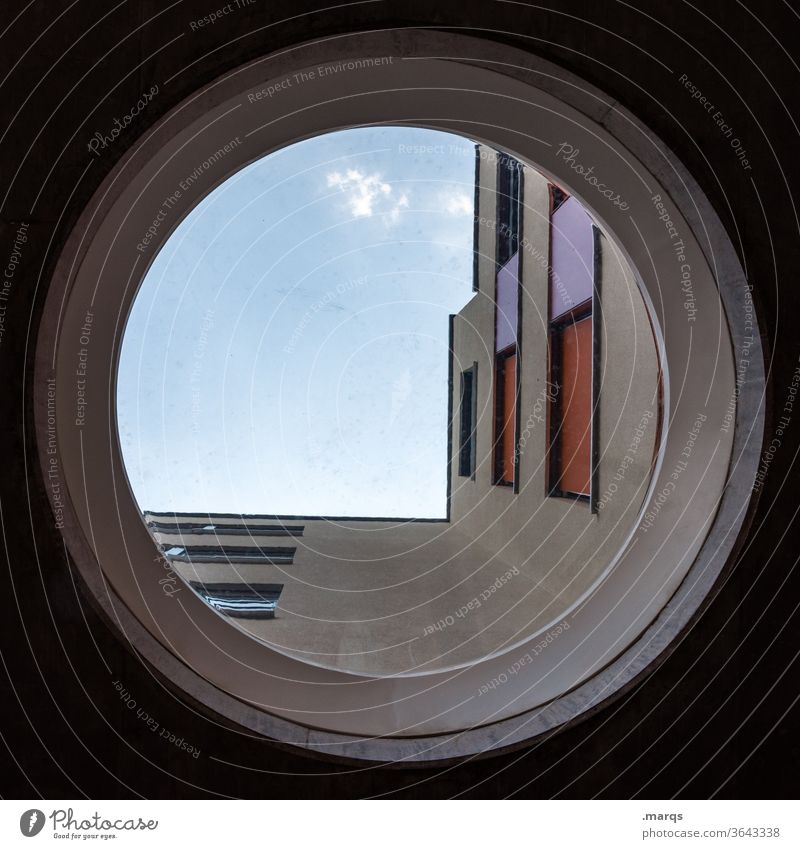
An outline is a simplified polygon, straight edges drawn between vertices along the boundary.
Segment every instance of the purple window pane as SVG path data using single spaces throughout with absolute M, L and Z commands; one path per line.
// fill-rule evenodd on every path
M 591 220 L 578 200 L 571 196 L 552 214 L 550 304 L 550 320 L 556 319 L 591 297 L 593 292 L 594 240 Z
M 517 341 L 518 313 L 518 281 L 519 253 L 517 251 L 499 271 L 497 275 L 496 298 L 496 351 L 500 352 Z

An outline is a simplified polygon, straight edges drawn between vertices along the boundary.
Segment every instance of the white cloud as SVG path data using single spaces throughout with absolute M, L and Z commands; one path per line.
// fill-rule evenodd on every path
M 379 172 L 368 174 L 356 169 L 349 169 L 344 172 L 335 171 L 327 174 L 327 184 L 329 188 L 338 188 L 346 197 L 346 203 L 353 217 L 370 217 L 374 214 L 381 213 L 387 215 L 389 220 L 394 223 L 399 219 L 401 209 L 409 206 L 408 195 L 403 194 L 392 204 L 393 189 L 391 185 L 383 180 Z
M 442 197 L 442 203 L 443 207 L 448 214 L 456 216 L 469 215 L 473 215 L 473 200 L 466 194 L 462 192 L 445 193 Z
M 404 192 L 400 197 L 393 208 L 388 213 L 388 217 L 393 224 L 399 220 L 401 209 L 409 207 L 409 201 L 407 196 Z

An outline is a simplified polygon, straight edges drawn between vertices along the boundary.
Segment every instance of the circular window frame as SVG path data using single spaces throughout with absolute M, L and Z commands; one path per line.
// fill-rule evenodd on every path
M 48 455 L 48 382 L 56 375 L 56 406 L 63 412 L 73 404 L 73 388 L 65 384 L 75 344 L 65 353 L 64 339 L 77 327 L 72 303 L 82 283 L 105 274 L 114 255 L 102 228 L 113 226 L 112 210 L 127 209 L 125 226 L 146 234 L 151 206 L 135 204 L 158 180 L 174 178 L 165 164 L 180 164 L 197 126 L 205 126 L 209 148 L 230 139 L 224 119 L 238 108 L 229 104 L 307 69 L 373 57 L 387 57 L 401 79 L 420 85 L 378 90 L 397 104 L 413 90 L 433 92 L 418 123 L 444 129 L 433 110 L 438 96 L 443 118 L 456 97 L 480 98 L 502 90 L 508 120 L 470 135 L 517 154 L 572 188 L 611 233 L 620 233 L 619 219 L 558 163 L 530 155 L 513 113 L 528 103 L 546 111 L 556 101 L 560 120 L 567 116 L 576 137 L 596 140 L 590 151 L 621 195 L 634 197 L 636 179 L 675 207 L 675 220 L 708 270 L 715 269 L 721 302 L 719 334 L 731 348 L 730 398 L 735 398 L 735 424 L 730 435 L 730 454 L 717 457 L 715 491 L 708 496 L 719 501 L 685 568 L 652 603 L 660 611 L 641 625 L 637 636 L 585 678 L 552 698 L 525 705 L 494 722 L 474 723 L 440 733 L 427 728 L 412 736 L 386 736 L 378 723 L 362 732 L 320 729 L 279 713 L 258 699 L 243 697 L 234 676 L 215 676 L 198 667 L 191 644 L 206 628 L 177 635 L 161 628 L 164 607 L 137 606 L 129 593 L 119 593 L 108 579 L 111 548 L 103 543 L 104 523 L 94 524 L 81 505 L 84 451 L 103 450 L 115 493 L 108 501 L 120 524 L 117 552 L 121 541 L 132 577 L 139 578 L 130 561 L 132 533 L 141 544 L 145 528 L 122 530 L 135 508 L 116 445 L 115 382 L 94 379 L 95 409 L 106 409 L 99 447 L 59 415 L 57 463 L 65 482 L 62 531 L 74 562 L 91 593 L 120 634 L 172 683 L 196 701 L 244 727 L 275 740 L 339 758 L 386 762 L 433 762 L 511 749 L 591 712 L 628 689 L 646 669 L 666 657 L 671 643 L 706 604 L 745 524 L 763 436 L 764 367 L 760 339 L 747 284 L 734 249 L 710 203 L 675 156 L 633 116 L 602 93 L 545 60 L 477 38 L 425 30 L 362 33 L 306 44 L 250 63 L 213 82 L 177 106 L 128 150 L 94 195 L 71 234 L 55 270 L 38 338 L 34 403 L 42 469 L 52 471 L 52 455 Z M 346 69 L 331 74 L 338 96 L 319 97 L 315 110 L 294 109 L 294 141 L 326 128 L 366 124 L 362 93 L 368 82 L 386 86 L 383 73 L 348 75 Z M 95 365 L 104 346 L 113 378 L 125 312 L 118 311 L 115 326 L 93 329 L 90 343 Z M 351 691 L 363 692 L 368 684 L 379 697 L 372 703 L 384 708 L 398 698 L 398 683 L 347 676 Z M 464 684 L 465 672 L 450 672 L 418 690 L 440 695 Z M 183 200 L 190 207 L 243 165 L 232 158 L 214 181 Z M 466 670 L 474 700 L 474 681 L 489 681 L 511 662 L 507 652 L 493 668 Z M 115 294 L 129 297 L 147 268 L 138 258 Z M 677 432 L 692 419 L 683 394 L 669 408 Z M 665 433 L 650 495 L 670 462 L 670 435 Z M 188 623 L 195 628 L 204 616 L 220 617 L 187 597 Z M 661 221 L 640 234 L 644 248 L 665 243 Z M 747 340 L 750 365 L 740 380 L 733 369 L 733 351 L 742 350 Z M 289 680 L 297 674 L 296 662 L 284 657 L 270 673 Z M 317 669 L 314 686 L 337 683 L 337 673 Z M 664 325 L 675 305 L 650 303 Z M 661 269 L 673 270 L 661 257 L 650 256 L 656 281 Z M 346 120 L 344 106 L 356 103 L 360 121 Z M 157 235 L 163 242 L 181 217 L 177 215 Z M 124 522 L 119 510 L 125 490 L 129 501 Z M 610 592 L 611 580 L 604 580 L 597 593 Z M 436 85 L 430 85 L 430 69 L 437 70 Z M 108 396 L 102 399 L 98 386 L 108 386 Z M 151 563 L 152 578 L 162 566 Z M 375 123 L 399 123 L 386 117 Z M 344 95 L 348 82 L 357 88 Z

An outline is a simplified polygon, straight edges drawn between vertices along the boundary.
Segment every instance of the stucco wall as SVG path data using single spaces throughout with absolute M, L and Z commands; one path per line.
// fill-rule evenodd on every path
M 647 311 L 631 269 L 609 239 L 601 235 L 601 304 L 598 511 L 593 514 L 587 502 L 548 496 L 547 464 L 549 399 L 556 390 L 549 384 L 547 332 L 549 245 L 549 192 L 547 180 L 536 170 L 525 167 L 522 237 L 520 241 L 522 296 L 520 355 L 519 491 L 492 485 L 494 304 L 493 299 L 494 254 L 488 234 L 481 237 L 480 291 L 453 323 L 455 359 L 466 366 L 478 361 L 477 469 L 475 481 L 459 476 L 456 460 L 459 445 L 454 439 L 452 471 L 452 522 L 480 538 L 482 544 L 522 570 L 535 588 L 545 587 L 554 602 L 542 608 L 534 591 L 526 602 L 530 629 L 540 626 L 577 601 L 598 578 L 625 541 L 645 496 L 655 450 L 658 415 L 658 359 Z M 494 219 L 494 165 L 482 157 L 479 218 Z M 459 379 L 456 373 L 453 391 L 454 410 L 458 410 Z
M 303 520 L 304 536 L 278 542 L 298 546 L 292 564 L 175 564 L 176 571 L 188 579 L 207 581 L 277 582 L 285 584 L 275 620 L 237 621 L 238 626 L 280 650 L 319 665 L 371 675 L 418 672 L 464 664 L 494 653 L 557 623 L 602 574 L 623 545 L 645 495 L 655 445 L 658 362 L 647 313 L 632 273 L 609 240 L 602 238 L 602 304 L 599 511 L 593 514 L 589 503 L 547 496 L 548 339 L 549 187 L 545 178 L 533 168 L 525 167 L 521 277 L 522 281 L 519 491 L 492 483 L 496 154 L 484 147 L 480 156 L 478 207 L 478 292 L 454 320 L 453 411 L 457 423 L 460 371 L 478 362 L 478 419 L 475 481 L 458 475 L 456 426 L 452 445 L 450 522 L 405 522 Z M 221 544 L 242 545 L 242 539 L 221 535 Z M 209 538 L 183 535 L 184 542 L 207 543 Z M 258 544 L 276 544 L 267 537 Z

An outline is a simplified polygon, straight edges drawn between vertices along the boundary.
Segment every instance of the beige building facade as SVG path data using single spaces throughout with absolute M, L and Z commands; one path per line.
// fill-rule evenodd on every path
M 571 614 L 602 581 L 624 552 L 648 490 L 661 426 L 659 357 L 647 309 L 629 264 L 576 200 L 535 169 L 483 145 L 476 145 L 474 296 L 450 322 L 450 421 L 448 518 L 435 520 L 146 513 L 145 518 L 180 592 L 187 582 L 234 625 L 279 651 L 318 666 L 377 678 L 453 669 L 502 652 L 526 640 L 569 628 Z

